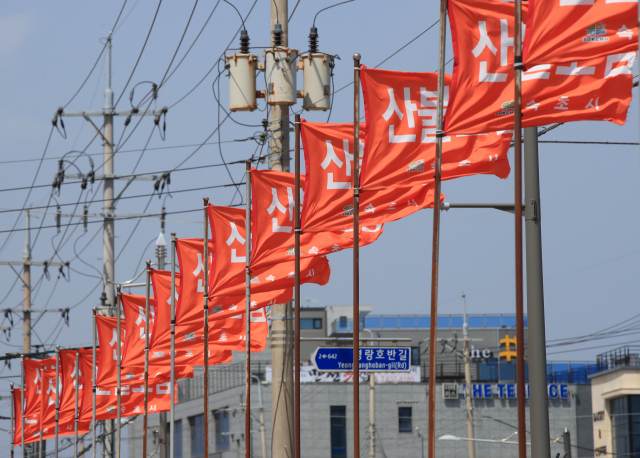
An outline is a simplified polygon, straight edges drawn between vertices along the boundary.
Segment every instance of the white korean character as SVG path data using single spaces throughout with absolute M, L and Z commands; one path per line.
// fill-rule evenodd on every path
M 508 56 L 509 48 L 514 48 L 514 37 L 510 37 L 508 33 L 508 19 L 500 19 L 500 63 L 499 67 L 508 67 Z M 479 40 L 476 46 L 472 51 L 475 58 L 478 58 L 487 47 L 495 57 L 498 51 L 488 34 L 486 21 L 478 21 Z M 505 72 L 488 73 L 488 61 L 480 61 L 479 76 L 479 82 L 485 82 L 489 83 L 500 82 L 506 82 L 508 74 Z M 522 31 L 524 37 L 525 28 L 523 24 Z
M 116 345 L 117 341 L 117 328 L 112 328 L 112 338 L 109 344 L 112 348 Z M 113 360 L 117 360 L 117 348 L 113 348 L 112 353 L 113 351 Z M 120 344 L 121 348 L 124 344 L 121 340 Z
M 559 98 L 557 103 L 554 109 L 559 110 L 568 110 L 569 101 L 569 97 L 565 96 L 563 96 Z
M 371 361 L 373 358 L 374 354 L 374 350 L 372 349 L 366 349 L 365 352 L 365 359 L 366 357 L 367 361 Z
M 399 357 L 400 361 L 407 361 L 407 356 L 408 352 L 406 351 L 399 351 Z
M 245 245 L 245 239 L 240 235 L 235 223 L 230 221 L 231 233 L 229 237 L 226 242 L 227 246 L 231 246 L 234 241 L 238 241 L 243 245 Z M 231 249 L 231 263 L 246 263 L 246 256 L 237 256 L 237 252 L 236 249 Z
M 272 204 L 267 208 L 267 212 L 271 215 L 276 209 L 284 215 L 287 213 L 287 208 L 280 203 L 276 188 L 271 188 L 272 194 Z M 279 226 L 279 222 L 277 217 L 272 217 L 272 230 L 274 233 L 278 232 L 291 233 L 293 230 L 293 225 L 289 226 Z M 289 221 L 293 221 L 293 208 L 295 204 L 293 196 L 292 188 L 287 188 Z
M 379 359 L 384 359 L 384 350 L 380 349 L 379 349 L 377 350 L 376 351 L 376 358 Z
M 387 355 L 390 361 L 391 360 L 395 360 L 396 356 L 396 350 L 394 349 L 388 349 L 387 351 Z
M 146 318 L 145 310 L 142 306 L 138 306 L 139 315 L 135 322 L 136 325 L 140 326 L 141 323 L 147 321 Z M 150 329 L 155 318 L 155 307 L 150 305 L 151 319 L 151 323 L 148 324 Z M 139 329 L 140 339 L 145 339 L 145 326 L 141 326 Z M 151 337 L 151 333 L 149 333 L 149 337 Z
M 204 266 L 202 257 L 202 253 L 197 253 L 197 265 L 196 269 L 193 273 L 194 276 L 197 277 L 204 272 Z M 197 285 L 197 292 L 204 292 L 203 278 L 199 278 Z M 212 254 L 209 254 L 209 268 L 212 264 Z M 176 300 L 178 297 L 176 293 Z
M 325 171 L 331 163 L 334 163 L 337 167 L 341 169 L 345 166 L 346 176 L 350 177 L 352 174 L 352 163 L 354 160 L 354 154 L 349 154 L 349 140 L 343 140 L 344 161 L 339 158 L 331 140 L 326 140 L 326 155 L 321 164 L 322 167 Z M 327 190 L 347 189 L 351 189 L 352 185 L 352 181 L 335 181 L 333 172 L 327 172 Z M 359 160 L 361 165 L 363 155 L 364 143 L 360 140 L 359 145 Z

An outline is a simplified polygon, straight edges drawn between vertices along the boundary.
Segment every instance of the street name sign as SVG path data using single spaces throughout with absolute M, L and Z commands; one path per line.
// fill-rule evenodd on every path
M 406 347 L 366 347 L 360 349 L 359 366 L 360 371 L 367 372 L 410 372 L 410 348 Z M 318 347 L 312 355 L 312 361 L 317 370 L 323 372 L 353 372 L 353 348 L 349 347 Z

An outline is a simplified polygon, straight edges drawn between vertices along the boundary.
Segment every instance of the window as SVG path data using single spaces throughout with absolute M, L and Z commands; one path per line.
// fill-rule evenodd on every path
M 194 417 L 189 417 L 190 436 L 191 450 L 191 457 L 193 458 L 204 457 L 204 414 L 193 416 Z
M 302 330 L 307 330 L 316 329 L 314 330 L 322 329 L 322 319 L 320 318 L 302 318 L 300 321 L 300 326 Z
M 610 402 L 610 411 L 612 428 L 613 444 L 613 454 L 624 455 L 630 458 L 640 458 L 640 396 L 636 395 L 614 398 Z
M 346 406 L 330 406 L 330 419 L 331 429 L 330 433 L 331 437 L 331 458 L 346 458 L 347 454 L 346 450 L 347 446 L 346 427 Z
M 419 366 L 420 364 L 420 348 L 421 347 L 417 346 L 415 347 L 411 347 L 411 360 L 410 364 L 413 366 Z
M 174 458 L 183 458 L 182 447 L 182 424 L 181 420 L 175 420 L 174 426 L 175 428 L 175 435 Z M 166 456 L 170 456 L 170 442 L 172 435 L 170 429 L 170 423 L 167 423 L 167 433 Z
M 405 432 L 412 433 L 412 407 L 398 407 L 399 428 L 399 432 Z
M 216 451 L 219 452 L 229 450 L 230 446 L 229 429 L 229 413 L 225 410 L 219 410 L 213 412 L 214 419 L 215 423 L 216 443 Z

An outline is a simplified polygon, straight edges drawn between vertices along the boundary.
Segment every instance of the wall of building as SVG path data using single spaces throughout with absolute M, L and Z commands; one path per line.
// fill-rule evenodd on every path
M 400 383 L 396 384 L 375 384 L 376 457 L 420 457 L 420 438 L 415 429 L 417 425 L 421 434 L 427 435 L 427 383 Z M 346 406 L 348 455 L 352 458 L 353 418 L 352 402 L 353 388 L 352 383 L 308 383 L 301 386 L 302 403 L 301 424 L 302 441 L 305 458 L 330 458 L 330 406 Z M 570 432 L 573 444 L 586 449 L 593 449 L 593 441 L 588 433 L 577 429 L 585 424 L 576 420 L 590 414 L 589 388 L 585 386 L 569 385 L 569 399 L 549 401 L 551 438 L 559 437 L 566 427 Z M 209 441 L 211 454 L 216 452 L 215 427 L 212 411 L 229 408 L 229 431 L 233 433 L 229 450 L 213 456 L 221 458 L 244 456 L 244 428 L 243 387 L 239 386 L 209 396 Z M 511 436 L 517 429 L 517 399 L 494 399 L 474 399 L 476 438 L 503 439 Z M 442 386 L 438 383 L 436 399 L 436 438 L 448 434 L 467 438 L 465 401 L 462 397 L 456 400 L 443 400 Z M 202 397 L 176 405 L 176 419 L 183 420 L 183 458 L 190 458 L 190 436 L 188 417 L 203 413 Z M 360 421 L 361 454 L 368 453 L 369 397 L 369 384 L 363 383 L 360 387 Z M 476 443 L 476 456 L 481 457 L 517 457 L 517 445 L 506 444 Z M 254 419 L 252 426 L 253 456 L 261 457 L 258 392 L 258 385 L 252 385 L 252 411 Z M 467 442 L 439 440 L 436 444 L 437 455 L 442 458 L 467 456 Z M 266 435 L 267 457 L 271 457 L 271 384 L 262 383 Z M 129 456 L 140 456 L 142 419 L 138 418 L 129 428 Z M 412 407 L 412 433 L 399 433 L 398 410 L 400 406 Z M 559 441 L 551 445 L 552 456 L 563 452 L 563 444 Z M 573 457 L 593 456 L 593 452 L 573 448 Z M 150 431 L 157 428 L 157 414 L 150 415 Z M 149 433 L 149 450 L 154 450 L 153 435 Z

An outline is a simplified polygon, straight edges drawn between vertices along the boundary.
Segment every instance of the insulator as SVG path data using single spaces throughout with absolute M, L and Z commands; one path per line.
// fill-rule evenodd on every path
M 277 23 L 276 23 L 274 27 L 273 34 L 273 41 L 274 47 L 278 47 L 282 46 L 283 32 L 281 24 Z
M 248 33 L 244 28 L 242 31 L 241 29 L 240 40 L 240 53 L 247 54 L 249 53 L 249 45 L 250 41 Z
M 318 51 L 318 38 L 319 38 L 316 27 L 311 27 L 309 37 L 309 51 L 312 53 L 317 53 Z

